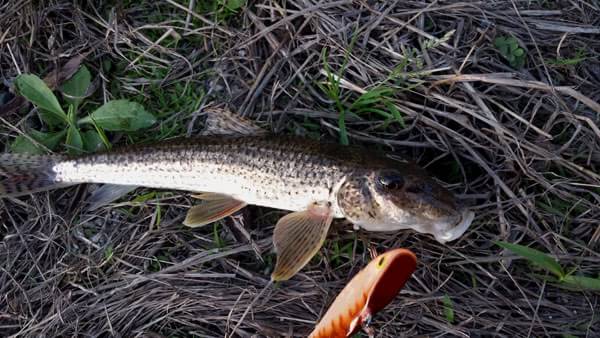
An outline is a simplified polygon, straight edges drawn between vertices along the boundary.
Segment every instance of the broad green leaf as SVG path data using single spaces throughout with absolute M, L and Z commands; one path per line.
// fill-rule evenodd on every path
M 37 146 L 24 136 L 20 135 L 15 138 L 15 140 L 11 143 L 10 148 L 13 153 L 24 153 L 37 155 L 45 153 L 43 149 Z
M 88 152 L 92 153 L 97 151 L 106 149 L 102 137 L 94 130 L 89 130 L 82 133 L 81 134 L 82 139 L 83 143 L 83 149 Z
M 81 119 L 78 123 L 91 123 L 93 121 L 100 127 L 106 130 L 113 131 L 133 131 L 152 126 L 156 122 L 156 118 L 150 113 L 145 110 L 143 106 L 138 103 L 122 99 L 108 102 L 96 110 L 89 116 Z
M 51 150 L 55 150 L 57 146 L 61 143 L 67 132 L 66 130 L 58 131 L 60 132 L 48 133 L 40 132 L 36 130 L 30 130 L 29 133 L 33 139 L 42 144 Z
M 561 280 L 565 275 L 565 274 L 562 268 L 556 260 L 550 256 L 540 251 L 525 246 L 499 241 L 495 241 L 496 244 L 517 254 L 529 260 L 533 263 L 549 271 L 554 274 Z
M 52 118 L 44 119 L 47 123 L 55 125 L 59 121 L 67 122 L 67 117 L 60 105 L 56 97 L 48 87 L 45 82 L 35 75 L 31 74 L 22 74 L 15 79 L 15 84 L 20 94 L 35 105 L 40 109 L 51 115 Z M 42 113 L 42 118 L 44 118 L 44 113 Z
M 582 276 L 571 275 L 567 275 L 562 279 L 562 283 L 577 289 L 589 290 L 596 291 L 600 291 L 600 278 L 594 278 Z
M 78 106 L 84 98 L 91 83 L 91 75 L 88 69 L 83 65 L 72 77 L 61 86 L 61 90 L 63 94 L 65 101 L 74 106 L 76 111 Z
M 67 131 L 63 131 L 55 133 L 46 133 L 40 132 L 36 130 L 32 130 L 28 132 L 28 133 L 31 138 L 48 148 L 48 149 L 53 150 L 58 146 L 65 135 Z M 26 137 L 20 134 L 11 144 L 11 151 L 18 153 L 41 154 L 46 153 L 46 150 L 38 145 L 35 144 Z
M 454 322 L 454 316 L 453 303 L 449 296 L 446 293 L 442 299 L 444 306 L 444 314 L 448 322 L 451 324 Z
M 44 109 L 38 108 L 38 112 L 40 117 L 47 125 L 53 127 L 57 127 L 54 129 L 61 128 L 65 125 L 65 120 L 61 117 L 54 113 L 46 110 Z
M 76 154 L 81 153 L 81 152 L 83 148 L 83 142 L 82 137 L 79 131 L 75 126 L 72 125 L 68 127 L 66 143 L 67 144 L 68 152 L 71 154 Z

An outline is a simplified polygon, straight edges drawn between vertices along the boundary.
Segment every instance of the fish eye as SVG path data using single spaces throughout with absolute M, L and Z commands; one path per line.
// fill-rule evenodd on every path
M 385 188 L 390 189 L 401 189 L 404 185 L 404 179 L 401 175 L 394 173 L 387 173 L 387 174 L 380 175 L 378 179 L 378 183 Z

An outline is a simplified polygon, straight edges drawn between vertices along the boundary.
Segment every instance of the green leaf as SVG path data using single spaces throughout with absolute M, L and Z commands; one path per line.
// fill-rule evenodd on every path
M 91 75 L 88 69 L 84 65 L 67 81 L 61 86 L 61 90 L 63 94 L 65 101 L 74 106 L 76 111 L 78 106 L 84 98 L 86 94 L 91 83 Z
M 562 278 L 562 283 L 577 289 L 600 291 L 600 278 L 594 278 L 582 276 L 567 275 Z
M 513 55 L 517 57 L 523 56 L 525 52 L 524 51 L 523 49 L 519 48 L 513 51 Z
M 22 74 L 15 79 L 15 84 L 20 94 L 39 108 L 44 121 L 50 125 L 56 125 L 60 121 L 67 122 L 67 117 L 60 105 L 56 97 L 49 88 L 44 81 L 35 75 L 31 74 Z
M 112 147 L 112 146 L 105 133 L 103 129 L 101 128 L 92 120 L 92 123 L 96 131 L 100 137 L 105 147 L 105 149 L 111 149 Z
M 32 139 L 43 145 L 50 150 L 54 150 L 60 143 L 66 134 L 65 130 L 59 132 L 53 133 L 46 133 L 40 132 L 36 130 L 30 130 L 28 134 Z M 21 135 L 15 139 L 11 145 L 11 151 L 18 153 L 41 154 L 46 153 L 45 149 L 35 144 L 26 137 Z
M 507 44 L 506 42 L 506 38 L 502 36 L 495 38 L 494 43 L 495 47 L 499 48 Z
M 40 117 L 48 126 L 60 128 L 65 125 L 65 120 L 61 117 L 54 113 L 46 110 L 44 109 L 38 108 L 38 112 Z
M 349 242 L 341 248 L 341 251 L 345 253 L 348 258 L 352 257 L 353 246 L 354 244 L 353 242 Z
M 219 231 L 219 222 L 215 222 L 213 225 L 213 239 L 214 243 L 217 248 L 222 248 L 225 246 L 225 242 L 221 237 Z
M 495 245 L 496 244 L 517 254 L 529 260 L 533 263 L 549 271 L 554 274 L 561 280 L 565 275 L 565 274 L 562 268 L 555 259 L 544 253 L 535 249 L 520 245 L 499 241 L 495 241 Z
M 94 130 L 89 130 L 81 133 L 83 144 L 83 149 L 88 152 L 92 153 L 97 151 L 106 149 L 102 137 Z
M 148 192 L 150 193 L 143 194 L 136 197 L 131 201 L 134 203 L 141 203 L 139 204 L 146 202 L 151 199 L 154 199 L 156 196 L 156 192 Z
M 80 154 L 83 148 L 83 141 L 80 133 L 78 129 L 74 126 L 70 126 L 68 127 L 66 143 L 68 147 L 68 152 L 71 154 Z
M 516 69 L 519 69 L 523 67 L 524 63 L 524 58 L 522 57 L 514 57 L 512 58 L 514 59 L 509 62 L 512 67 Z
M 104 254 L 105 258 L 106 261 L 110 261 L 112 259 L 113 255 L 113 249 L 112 245 L 108 245 L 110 246 L 106 247 Z
M 246 4 L 246 0 L 225 0 L 225 7 L 231 11 L 236 11 L 241 8 Z
M 10 148 L 13 153 L 21 153 L 32 154 L 37 155 L 44 154 L 44 150 L 36 145 L 23 135 L 20 135 L 15 138 L 15 140 L 11 143 Z
M 390 110 L 395 120 L 400 124 L 402 128 L 405 128 L 406 126 L 403 117 L 401 113 L 393 103 L 389 101 L 386 101 L 385 104 L 388 109 L 389 110 Z
M 93 121 L 100 127 L 106 130 L 113 131 L 133 131 L 149 127 L 156 122 L 156 118 L 150 113 L 145 110 L 143 106 L 138 103 L 123 99 L 110 101 L 106 103 L 95 111 L 89 116 L 79 120 L 79 123 L 91 123 Z
M 444 314 L 448 322 L 451 324 L 454 322 L 454 316 L 453 303 L 449 296 L 446 293 L 442 299 L 442 301 L 444 305 Z
M 66 129 L 61 131 L 52 133 L 46 133 L 40 132 L 36 130 L 31 130 L 29 133 L 31 137 L 51 150 L 55 150 L 67 133 Z
M 375 88 L 364 93 L 356 99 L 352 105 L 352 108 L 354 108 L 362 106 L 369 105 L 380 102 L 385 97 L 390 95 L 395 91 L 391 88 L 385 87 Z

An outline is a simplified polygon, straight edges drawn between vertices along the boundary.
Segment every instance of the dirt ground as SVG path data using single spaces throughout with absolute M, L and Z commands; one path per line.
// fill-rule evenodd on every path
M 13 97 L 13 81 L 21 72 L 51 77 L 59 84 L 68 76 L 67 61 L 84 64 L 94 78 L 83 109 L 96 107 L 109 99 L 126 98 L 140 103 L 159 118 L 151 128 L 131 133 L 107 132 L 110 143 L 123 145 L 197 134 L 202 128 L 202 112 L 208 105 L 226 107 L 282 134 L 294 134 L 379 148 L 419 163 L 477 211 L 473 225 L 460 240 L 441 245 L 428 236 L 409 231 L 386 234 L 353 231 L 349 223 L 335 220 L 323 249 L 297 276 L 266 291 L 240 323 L 245 309 L 268 282 L 274 261 L 271 240 L 273 226 L 284 211 L 250 207 L 221 223 L 193 230 L 181 225 L 186 211 L 194 202 L 187 192 L 140 189 L 111 204 L 89 212 L 82 203 L 96 187 L 84 185 L 0 201 L 0 336 L 167 337 L 305 337 L 346 282 L 370 260 L 369 248 L 409 247 L 419 258 L 419 268 L 393 303 L 375 317 L 372 326 L 379 337 L 600 337 L 600 290 L 592 284 L 574 287 L 532 262 L 494 243 L 498 240 L 534 248 L 553 257 L 569 275 L 600 279 L 600 3 L 594 0 L 426 1 L 211 0 L 99 1 L 47 1 L 7 0 L 0 2 L 0 140 L 8 153 L 16 137 L 33 129 L 47 131 L 35 107 Z

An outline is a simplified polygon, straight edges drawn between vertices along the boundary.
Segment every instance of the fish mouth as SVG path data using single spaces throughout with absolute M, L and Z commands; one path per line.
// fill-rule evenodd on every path
M 461 214 L 461 220 L 450 230 L 441 235 L 437 239 L 441 242 L 447 242 L 452 241 L 457 239 L 464 234 L 471 224 L 475 216 L 474 212 L 467 209 L 464 209 Z

